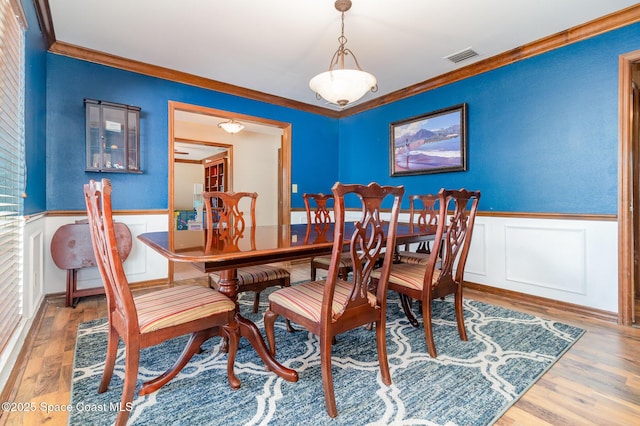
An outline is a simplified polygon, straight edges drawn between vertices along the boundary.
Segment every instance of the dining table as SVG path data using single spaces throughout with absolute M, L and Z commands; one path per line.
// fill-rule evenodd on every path
M 220 271 L 221 278 L 218 290 L 236 303 L 236 319 L 239 325 L 241 336 L 247 339 L 270 371 L 291 382 L 298 381 L 298 372 L 284 366 L 276 360 L 268 349 L 260 331 L 255 323 L 240 314 L 237 298 L 238 290 L 237 269 L 241 267 L 307 258 L 332 253 L 334 232 L 333 223 L 319 224 L 261 225 L 248 227 L 240 231 L 231 229 L 176 230 L 142 233 L 136 238 L 172 262 L 186 262 L 205 273 Z M 436 226 L 423 225 L 419 226 L 406 223 L 397 223 L 396 245 L 407 244 L 433 239 L 436 231 Z M 346 222 L 344 235 L 351 235 L 355 226 L 353 222 Z M 344 246 L 348 245 L 349 241 L 344 241 Z

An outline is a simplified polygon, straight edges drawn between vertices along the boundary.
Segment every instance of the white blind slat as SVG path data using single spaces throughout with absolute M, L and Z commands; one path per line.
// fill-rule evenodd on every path
M 25 188 L 24 107 L 24 31 L 17 19 L 10 0 L 0 0 L 0 355 L 20 321 L 22 313 L 23 257 L 22 239 L 23 223 L 23 200 L 21 195 Z

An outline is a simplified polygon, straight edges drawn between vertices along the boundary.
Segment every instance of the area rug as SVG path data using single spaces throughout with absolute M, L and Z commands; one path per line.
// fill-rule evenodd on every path
M 398 297 L 390 294 L 388 305 L 387 341 L 392 383 L 388 388 L 381 382 L 375 348 L 375 333 L 362 328 L 339 335 L 333 350 L 333 367 L 338 417 L 332 420 L 325 411 L 319 360 L 319 344 L 316 337 L 304 330 L 287 333 L 283 320 L 276 323 L 277 360 L 299 372 L 299 382 L 286 382 L 267 370 L 246 339 L 241 340 L 235 371 L 242 384 L 240 389 L 234 391 L 229 387 L 226 374 L 226 354 L 220 352 L 221 338 L 215 337 L 205 343 L 203 353 L 196 355 L 180 374 L 157 392 L 143 397 L 135 397 L 129 424 L 141 425 L 176 424 L 193 425 L 417 425 L 488 425 L 493 423 L 569 349 L 585 331 L 579 328 L 468 299 L 464 303 L 468 342 L 461 341 L 458 336 L 452 299 L 434 301 L 434 332 L 438 355 L 435 360 L 428 355 L 423 328 L 413 328 L 404 317 Z M 117 413 L 112 409 L 120 402 L 124 373 L 124 351 L 121 347 L 113 379 L 107 392 L 98 395 L 97 390 L 103 370 L 107 336 L 107 319 L 100 319 L 79 325 L 75 354 L 69 425 L 112 425 Z M 142 352 L 138 385 L 162 372 L 177 358 L 186 340 L 179 338 Z M 264 303 L 259 314 L 251 314 L 252 293 L 241 298 L 241 311 L 262 329 L 262 315 L 266 307 Z

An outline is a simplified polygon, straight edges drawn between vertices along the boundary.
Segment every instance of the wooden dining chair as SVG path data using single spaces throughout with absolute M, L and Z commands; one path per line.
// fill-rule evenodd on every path
M 304 193 L 303 198 L 306 212 L 307 224 L 319 225 L 325 225 L 333 222 L 330 207 L 327 206 L 328 203 L 333 204 L 334 198 L 333 194 L 313 193 Z M 310 264 L 310 273 L 311 281 L 315 281 L 317 276 L 317 270 L 322 269 L 328 271 L 331 259 L 330 255 L 312 257 Z M 349 273 L 352 269 L 351 257 L 349 253 L 344 253 L 340 258 L 339 274 L 342 279 L 347 279 Z
M 437 223 L 439 209 L 438 208 L 438 195 L 428 194 L 422 195 L 409 195 L 410 209 L 410 227 L 435 226 Z M 415 250 L 411 252 L 406 244 L 404 250 L 398 250 L 396 253 L 396 262 L 400 263 L 419 264 L 427 264 L 431 252 L 430 241 L 421 241 Z
M 255 229 L 256 219 L 256 203 L 258 194 L 254 192 L 220 192 L 212 191 L 202 193 L 206 212 L 207 230 L 216 229 L 220 233 L 229 237 L 229 241 L 238 238 L 248 227 L 240 205 L 243 199 L 250 201 L 249 214 L 252 227 L 249 232 Z M 272 286 L 290 287 L 290 273 L 286 268 L 270 265 L 256 265 L 237 269 L 238 292 L 252 291 L 255 293 L 253 307 L 253 312 L 258 313 L 261 292 Z M 221 272 L 211 272 L 209 276 L 210 286 L 217 289 L 221 278 Z
M 462 340 L 467 341 L 463 312 L 463 284 L 464 270 L 469 250 L 480 195 L 480 191 L 454 190 L 441 189 L 438 195 L 439 205 L 436 234 L 427 264 L 393 264 L 388 280 L 388 289 L 399 293 L 421 302 L 426 342 L 430 356 L 435 358 L 437 353 L 433 337 L 431 311 L 432 300 L 454 293 L 456 317 L 459 334 Z M 409 306 L 405 311 L 409 320 L 418 324 Z M 384 278 L 380 273 L 374 272 L 373 279 Z M 452 213 L 447 221 L 448 212 Z
M 378 359 L 383 383 L 390 386 L 391 382 L 386 349 L 386 282 L 393 259 L 393 253 L 400 202 L 404 192 L 404 187 L 381 186 L 375 183 L 367 185 L 344 185 L 337 182 L 332 189 L 335 200 L 335 224 L 331 260 L 326 280 L 312 281 L 277 290 L 269 296 L 269 307 L 264 316 L 264 326 L 271 353 L 275 356 L 276 352 L 274 329 L 275 320 L 280 316 L 294 321 L 319 337 L 322 381 L 327 412 L 332 417 L 337 416 L 337 412 L 331 367 L 331 355 L 333 338 L 340 333 L 371 323 L 375 323 Z M 348 194 L 356 194 L 360 201 L 362 214 L 357 222 L 345 227 L 345 195 L 351 200 L 356 197 Z M 340 273 L 344 241 L 350 241 L 348 251 L 354 268 L 351 281 L 344 280 Z M 376 288 L 371 287 L 371 275 L 381 253 L 385 253 Z M 382 203 L 390 197 L 393 201 L 389 221 L 383 221 L 380 216 Z M 341 343 L 349 345 L 349 340 L 346 335 Z
M 240 337 L 238 324 L 235 319 L 235 303 L 227 297 L 207 287 L 194 285 L 181 285 L 133 296 L 130 289 L 117 248 L 112 215 L 112 187 L 109 180 L 103 178 L 101 182 L 91 181 L 84 185 L 84 192 L 92 243 L 97 265 L 105 287 L 108 311 L 109 330 L 105 366 L 98 393 L 106 392 L 112 377 L 118 350 L 119 337 L 125 343 L 125 366 L 124 383 L 121 402 L 122 411 L 117 414 L 116 425 L 124 425 L 129 417 L 130 407 L 135 391 L 140 359 L 140 349 L 145 348 L 182 335 L 191 335 L 179 359 L 165 373 L 143 384 L 138 394 L 143 395 L 155 392 L 179 373 L 206 340 L 217 335 L 228 337 L 227 374 L 230 385 L 235 389 L 240 388 L 240 382 L 234 372 L 234 364 Z

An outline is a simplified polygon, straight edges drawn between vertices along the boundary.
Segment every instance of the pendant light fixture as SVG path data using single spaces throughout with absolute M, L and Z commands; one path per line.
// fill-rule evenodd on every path
M 240 132 L 244 127 L 242 124 L 232 119 L 227 121 L 219 123 L 218 127 L 223 129 L 224 130 L 228 133 L 233 134 Z
M 339 46 L 336 52 L 334 53 L 330 63 L 329 70 L 317 75 L 310 80 L 309 86 L 315 92 L 318 99 L 323 98 L 331 103 L 336 104 L 343 107 L 362 98 L 368 91 L 377 92 L 377 83 L 376 79 L 373 75 L 362 70 L 353 52 L 349 49 L 345 47 L 347 40 L 344 34 L 344 13 L 350 9 L 352 5 L 351 0 L 336 0 L 335 7 L 341 14 L 341 20 L 342 24 L 340 37 L 338 38 Z M 356 68 L 345 68 L 345 58 L 348 54 L 352 57 Z

